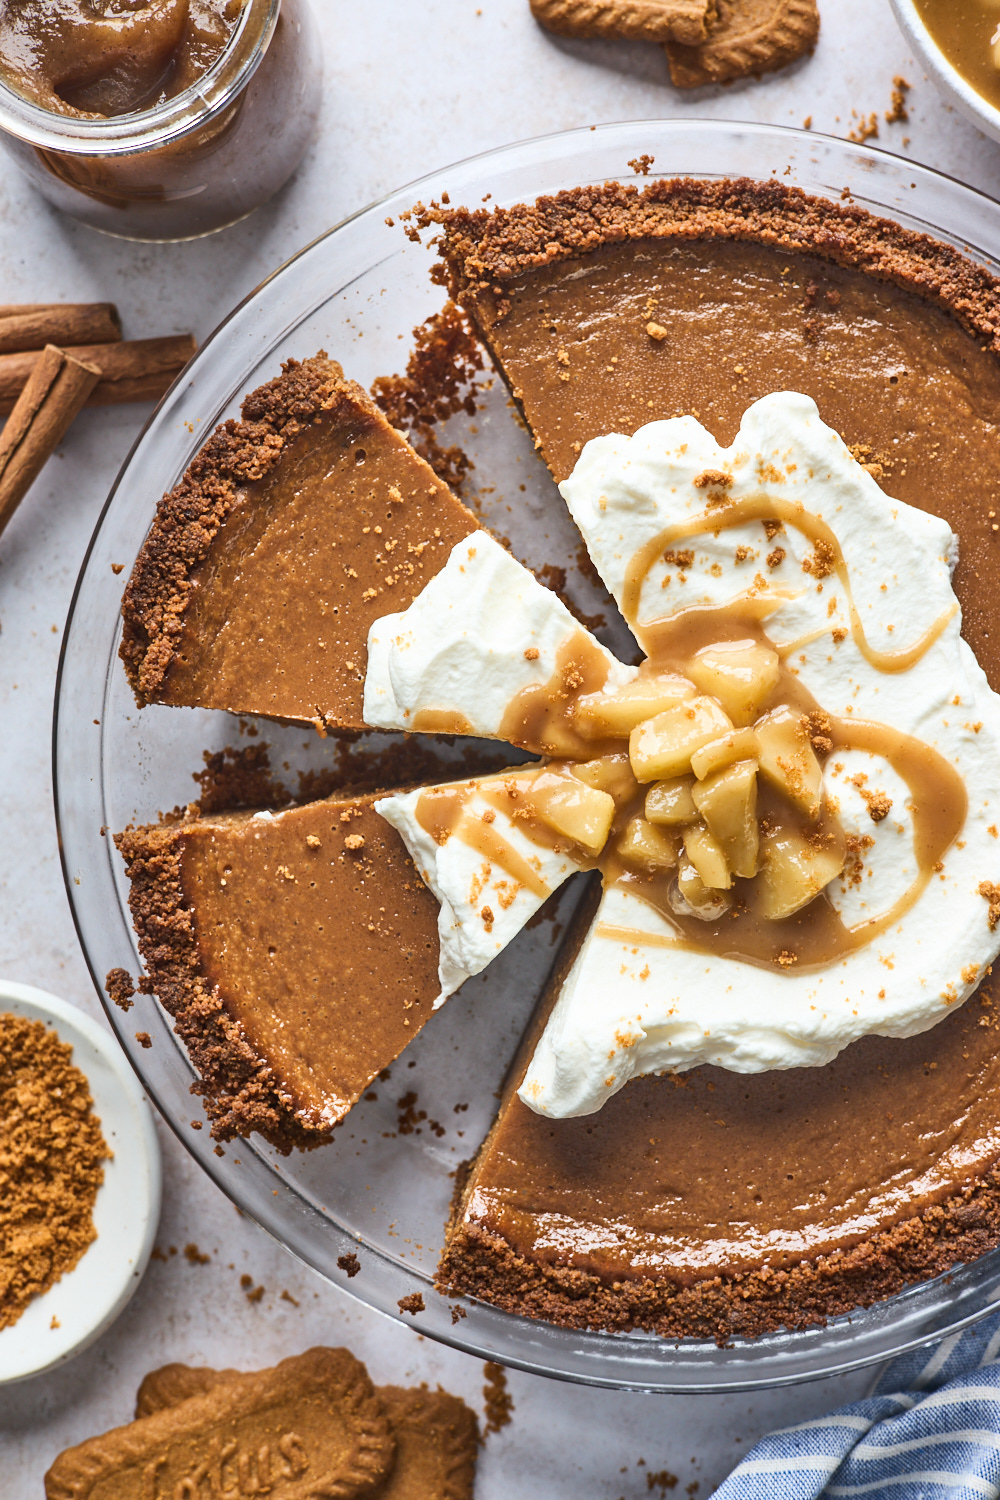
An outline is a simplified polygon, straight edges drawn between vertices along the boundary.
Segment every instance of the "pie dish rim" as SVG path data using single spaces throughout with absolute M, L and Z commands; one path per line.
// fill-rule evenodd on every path
M 67 729 L 103 717 L 103 702 L 85 691 L 85 654 L 113 616 L 121 586 L 107 566 L 111 511 L 159 441 L 170 444 L 177 460 L 158 487 L 166 490 L 207 436 L 208 424 L 186 438 L 182 419 L 198 408 L 199 386 L 232 335 L 251 334 L 258 363 L 269 308 L 291 280 L 301 284 L 302 318 L 335 295 L 324 260 L 330 250 L 347 285 L 361 238 L 381 248 L 387 242 L 383 220 L 422 200 L 450 191 L 453 201 L 477 201 L 486 187 L 510 203 L 610 174 L 627 181 L 626 158 L 644 149 L 661 151 L 662 174 L 698 177 L 777 176 L 787 162 L 792 183 L 832 198 L 852 179 L 858 203 L 964 248 L 1000 240 L 1000 206 L 950 178 L 879 151 L 789 128 L 712 122 L 656 121 L 609 125 L 569 132 L 499 149 L 436 173 L 345 220 L 277 271 L 227 318 L 154 413 L 124 465 L 95 531 L 74 595 L 60 661 L 53 735 L 55 797 L 67 891 L 84 951 L 109 1018 L 148 1090 L 185 1146 L 235 1202 L 315 1269 L 381 1311 L 400 1317 L 396 1302 L 418 1279 L 429 1294 L 426 1310 L 411 1321 L 419 1331 L 472 1353 L 535 1372 L 590 1384 L 666 1392 L 735 1390 L 792 1383 L 873 1363 L 954 1331 L 991 1311 L 1000 1274 L 1000 1252 L 992 1252 L 946 1280 L 929 1281 L 823 1329 L 774 1335 L 722 1349 L 692 1341 L 681 1346 L 646 1335 L 586 1333 L 540 1324 L 474 1302 L 453 1327 L 448 1306 L 431 1291 L 431 1276 L 368 1246 L 361 1274 L 346 1284 L 334 1269 L 338 1253 L 356 1250 L 358 1240 L 323 1214 L 248 1144 L 238 1173 L 231 1158 L 216 1159 L 207 1132 L 190 1134 L 191 1103 L 179 1104 L 190 1068 L 160 1047 L 142 1053 L 124 1016 L 103 996 L 103 976 L 118 963 L 137 967 L 128 925 L 128 950 L 123 953 L 95 930 L 95 891 L 120 901 L 108 841 L 97 840 L 98 794 L 106 773 L 103 731 L 74 756 Z M 280 353 L 313 352 L 287 346 L 295 325 L 284 324 L 265 355 L 276 368 Z M 998 259 L 974 248 L 972 254 L 1000 273 Z M 962 227 L 964 235 L 938 227 L 941 221 Z M 117 628 L 108 655 L 116 668 Z M 326 298 L 317 295 L 326 274 Z M 710 169 L 722 158 L 728 170 Z

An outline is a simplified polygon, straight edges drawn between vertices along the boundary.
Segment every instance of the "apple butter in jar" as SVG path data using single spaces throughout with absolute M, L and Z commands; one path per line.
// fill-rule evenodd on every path
M 307 0 L 0 0 L 0 141 L 46 198 L 72 215 L 106 232 L 137 239 L 174 240 L 204 235 L 246 216 L 273 194 L 293 172 L 309 143 L 318 107 L 320 80 L 318 45 Z

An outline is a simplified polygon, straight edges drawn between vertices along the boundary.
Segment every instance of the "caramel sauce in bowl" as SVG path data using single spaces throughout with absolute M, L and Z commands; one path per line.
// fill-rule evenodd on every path
M 890 0 L 897 21 L 919 64 L 932 78 L 945 97 L 986 134 L 1000 142 L 1000 73 L 994 62 L 992 39 L 1000 22 L 1000 14 L 984 0 Z

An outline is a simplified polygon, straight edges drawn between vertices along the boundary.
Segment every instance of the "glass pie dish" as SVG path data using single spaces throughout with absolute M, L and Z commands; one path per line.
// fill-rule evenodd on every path
M 458 1310 L 432 1287 L 457 1166 L 476 1151 L 491 1123 L 501 1081 L 553 959 L 555 940 L 580 892 L 572 882 L 564 891 L 556 920 L 535 925 L 446 1005 L 319 1151 L 282 1157 L 257 1138 L 215 1148 L 190 1092 L 193 1068 L 156 1000 L 141 995 L 127 1019 L 104 995 L 110 969 L 140 970 L 123 867 L 108 834 L 190 801 L 205 754 L 239 744 L 246 733 L 268 743 L 272 762 L 293 786 L 296 772 L 330 765 L 335 745 L 299 730 L 213 712 L 154 706 L 137 711 L 118 658 L 120 593 L 162 493 L 176 482 L 216 423 L 237 413 L 243 395 L 278 372 L 279 362 L 324 348 L 364 385 L 403 368 L 412 328 L 440 308 L 443 294 L 428 279 L 434 251 L 403 236 L 398 216 L 418 200 L 512 203 L 577 185 L 634 177 L 629 161 L 647 153 L 662 176 L 779 178 L 836 200 L 846 187 L 857 204 L 955 245 L 1000 275 L 1000 261 L 984 247 L 1000 244 L 1000 206 L 946 177 L 872 149 L 783 128 L 708 122 L 640 122 L 576 131 L 502 149 L 436 173 L 342 223 L 274 274 L 220 326 L 152 417 L 121 472 L 96 529 L 76 590 L 64 641 L 54 723 L 54 779 L 65 879 L 81 942 L 110 1020 L 148 1092 L 189 1151 L 238 1206 L 314 1269 L 372 1306 L 397 1318 L 399 1299 L 419 1290 L 426 1306 L 407 1320 L 420 1331 L 471 1353 L 538 1373 L 596 1385 L 666 1392 L 721 1391 L 791 1383 L 867 1365 L 952 1332 L 1000 1304 L 1000 1251 L 822 1327 L 726 1344 L 577 1331 L 512 1316 L 469 1299 Z M 585 611 L 594 607 L 578 563 L 579 537 L 498 380 L 484 385 L 475 417 L 452 417 L 446 434 L 472 458 L 477 510 L 528 565 L 566 568 L 569 590 Z M 621 622 L 596 631 L 606 644 L 623 649 Z M 337 1261 L 353 1252 L 360 1266 L 349 1281 Z M 134 1040 L 139 1026 L 153 1037 L 148 1051 Z

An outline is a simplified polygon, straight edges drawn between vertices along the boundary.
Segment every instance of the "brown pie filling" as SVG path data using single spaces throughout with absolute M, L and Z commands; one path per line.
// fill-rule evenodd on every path
M 511 1076 L 496 1123 L 459 1192 L 440 1271 L 441 1287 L 476 1294 L 512 1311 L 582 1327 L 646 1327 L 673 1336 L 755 1335 L 780 1326 L 801 1327 L 878 1299 L 991 1248 L 1000 1238 L 1000 1108 L 991 980 L 944 1022 L 910 1041 L 867 1037 L 824 1067 L 746 1076 L 705 1066 L 680 1077 L 636 1078 L 592 1116 L 557 1121 L 533 1114 L 515 1094 L 571 959 L 569 952 L 552 981 Z M 693 412 L 722 444 L 731 444 L 747 405 L 770 391 L 807 393 L 890 495 L 947 517 L 962 545 L 955 580 L 967 637 L 994 687 L 1000 686 L 1000 649 L 995 627 L 1000 371 L 992 344 L 1000 299 L 990 278 L 948 249 L 866 216 L 766 184 L 656 184 L 644 200 L 613 187 L 567 194 L 517 211 L 439 214 L 449 289 L 466 305 L 558 479 L 568 475 L 584 442 L 609 430 L 631 434 L 648 420 Z M 923 798 L 928 811 L 925 870 L 937 840 L 951 841 L 965 795 L 944 772 Z M 825 952 L 824 902 L 816 900 L 785 945 L 793 953 Z M 693 612 L 648 646 L 653 660 L 686 672 L 669 635 L 691 630 Z M 751 930 L 732 944 L 724 916 L 719 950 L 753 955 Z M 708 640 L 762 637 L 745 619 L 736 633 L 710 626 Z M 810 718 L 814 738 L 837 744 L 841 726 Z M 697 942 L 711 946 L 713 926 L 697 920 Z M 659 537 L 654 545 L 683 548 L 683 537 Z

